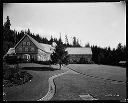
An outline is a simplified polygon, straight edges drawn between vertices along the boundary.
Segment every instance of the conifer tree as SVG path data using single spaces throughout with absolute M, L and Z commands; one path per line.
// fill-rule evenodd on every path
M 64 64 L 66 64 L 67 66 L 68 62 L 68 53 L 69 52 L 65 51 L 65 48 L 61 40 L 61 38 L 60 38 L 57 44 L 57 46 L 56 46 L 54 51 L 51 56 L 52 63 L 57 64 L 58 63 L 60 67 L 61 70 L 61 66 Z

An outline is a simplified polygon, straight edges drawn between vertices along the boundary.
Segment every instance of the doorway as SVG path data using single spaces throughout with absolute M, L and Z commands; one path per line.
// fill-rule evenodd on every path
M 30 62 L 30 55 L 28 54 L 24 54 L 23 57 L 24 60 L 28 62 L 29 60 Z

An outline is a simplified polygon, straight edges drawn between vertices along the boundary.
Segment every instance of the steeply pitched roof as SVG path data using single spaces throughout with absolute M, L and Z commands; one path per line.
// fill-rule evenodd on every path
M 66 51 L 68 51 L 68 54 L 92 54 L 91 48 L 87 48 L 77 47 L 69 47 L 71 48 L 66 48 Z
M 10 48 L 7 53 L 7 54 L 11 54 L 15 53 L 15 49 L 14 48 Z
M 44 48 L 44 50 L 50 53 L 52 53 L 54 49 L 51 45 L 46 44 L 42 43 L 38 43 Z
M 38 43 L 37 41 L 27 34 L 25 34 L 22 38 L 16 45 L 14 48 L 16 48 L 16 47 L 25 37 L 26 35 L 37 47 L 38 48 L 48 53 L 52 53 L 50 49 L 51 47 L 52 49 L 51 45 L 42 43 Z
M 4 59 L 5 55 L 6 57 L 8 53 L 9 55 L 15 53 L 15 49 L 14 48 L 10 48 L 7 53 L 3 56 Z

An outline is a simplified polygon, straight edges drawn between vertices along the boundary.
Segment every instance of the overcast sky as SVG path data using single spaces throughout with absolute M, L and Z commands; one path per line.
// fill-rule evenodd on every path
M 72 41 L 72 37 L 75 36 L 79 39 L 82 46 L 83 46 L 88 42 L 92 45 L 97 45 L 102 47 L 106 47 L 110 46 L 112 48 L 116 48 L 118 43 L 126 44 L 126 8 L 125 3 L 115 2 L 106 2 L 108 3 L 102 2 L 104 3 L 10 3 L 3 6 L 3 22 L 7 21 L 6 20 L 7 15 L 8 17 L 9 15 L 11 24 L 11 29 L 21 31 L 29 28 L 32 33 L 39 33 L 40 36 L 50 38 L 51 35 L 58 38 L 60 37 L 60 32 L 63 40 L 64 42 L 66 33 L 70 42 Z

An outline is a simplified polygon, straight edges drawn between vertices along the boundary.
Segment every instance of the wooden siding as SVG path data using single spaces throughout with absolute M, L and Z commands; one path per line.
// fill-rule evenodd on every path
M 69 57 L 70 63 L 72 63 L 79 62 L 81 58 L 84 58 L 86 62 L 87 61 L 91 61 L 92 55 L 90 54 L 70 54 Z
M 38 50 L 34 43 L 31 41 L 30 40 L 30 39 L 26 36 L 18 45 L 15 50 L 16 53 L 24 53 L 22 54 L 29 53 L 27 54 L 32 53 L 38 53 Z M 27 45 L 27 42 L 30 42 L 30 45 Z M 28 48 L 28 51 L 25 51 L 25 48 Z M 34 51 L 31 51 L 31 48 L 34 48 Z M 26 45 L 22 44 L 25 42 L 26 42 Z M 22 51 L 18 50 L 21 48 L 22 48 Z

